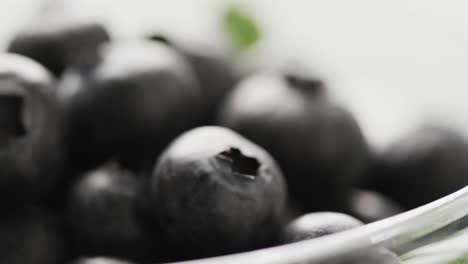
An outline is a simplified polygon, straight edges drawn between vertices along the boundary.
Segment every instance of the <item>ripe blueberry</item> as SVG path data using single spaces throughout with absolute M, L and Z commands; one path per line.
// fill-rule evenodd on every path
M 101 61 L 92 67 L 82 68 L 71 68 L 65 73 L 59 91 L 65 117 L 66 138 L 72 162 L 81 162 L 72 166 L 89 168 L 101 163 L 112 157 L 119 157 L 123 162 L 131 164 L 146 161 L 154 161 L 159 153 L 171 139 L 192 126 L 198 116 L 198 103 L 199 97 L 198 82 L 188 63 L 173 50 L 164 44 L 147 41 L 133 41 L 135 42 L 114 43 L 103 47 L 101 51 Z
M 229 129 L 217 127 L 201 127 L 186 132 L 176 139 L 164 152 L 157 163 L 151 180 L 150 195 L 155 215 L 168 241 L 177 251 L 181 258 L 212 256 L 252 249 L 269 245 L 276 235 L 284 211 L 286 200 L 286 186 L 279 168 L 273 159 L 266 151 Z
M 403 138 L 397 140 L 381 153 L 377 154 L 375 165 L 367 184 L 369 188 L 380 192 L 399 203 L 406 209 L 414 208 L 426 204 L 460 189 L 468 185 L 468 162 L 468 142 L 456 132 L 446 128 L 430 125 L 424 125 Z
M 291 243 L 303 240 L 317 238 L 345 231 L 363 225 L 360 221 L 355 218 L 345 214 L 330 212 L 321 212 L 317 213 L 310 213 L 299 217 L 288 224 L 284 229 L 282 233 L 282 243 Z M 324 264 L 399 264 L 400 262 L 398 258 L 395 254 L 384 248 L 379 247 L 365 250 L 361 250 L 345 256 L 341 256 L 335 260 L 326 261 Z
M 0 209 L 13 209 L 25 203 L 33 202 L 51 190 L 59 179 L 61 171 L 63 154 L 57 103 L 55 96 L 55 90 L 54 81 L 49 72 L 37 63 L 20 55 L 8 54 L 0 54 L 0 192 Z
M 362 225 L 362 222 L 346 214 L 330 212 L 321 212 L 319 213 L 310 213 L 299 217 L 288 224 L 283 231 L 282 238 L 283 243 L 290 243 L 308 239 L 316 238 L 348 230 Z
M 9 52 L 20 54 L 31 58 L 39 62 L 57 76 L 60 76 L 68 65 L 85 65 L 94 63 L 98 58 L 96 52 L 99 45 L 105 42 L 109 41 L 110 37 L 101 24 L 89 22 L 81 22 L 70 19 L 66 19 L 62 16 L 56 15 L 50 15 L 43 18 L 16 35 L 8 47 Z
M 77 253 L 84 255 L 98 255 L 117 256 L 131 258 L 143 258 L 149 253 L 150 245 L 154 241 L 150 241 L 139 217 L 137 201 L 138 189 L 138 182 L 134 175 L 129 171 L 121 169 L 116 163 L 110 163 L 93 171 L 89 172 L 77 181 L 72 188 L 67 206 L 67 218 L 72 238 L 73 246 Z
M 367 161 L 367 145 L 356 121 L 351 114 L 329 100 L 325 92 L 324 84 L 318 80 L 305 78 L 291 73 L 277 73 L 269 72 L 256 74 L 239 83 L 230 94 L 223 105 L 219 120 L 220 124 L 236 131 L 265 148 L 277 159 L 287 178 L 291 197 L 303 211 L 332 210 L 341 210 L 345 205 L 347 196 L 353 184 L 359 179 Z

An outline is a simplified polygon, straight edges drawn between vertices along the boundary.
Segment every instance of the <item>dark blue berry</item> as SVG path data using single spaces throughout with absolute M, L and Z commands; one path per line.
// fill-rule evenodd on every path
M 284 213 L 286 198 L 286 186 L 279 168 L 273 159 L 266 151 L 229 129 L 217 127 L 202 127 L 188 131 L 176 139 L 162 154 L 152 176 L 150 194 L 154 216 L 158 221 L 166 237 L 181 258 L 219 255 L 253 249 L 270 245 L 275 238 Z

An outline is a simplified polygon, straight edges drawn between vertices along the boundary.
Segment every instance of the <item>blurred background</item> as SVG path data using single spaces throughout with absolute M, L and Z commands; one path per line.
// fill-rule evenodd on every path
M 233 60 L 242 68 L 273 67 L 286 64 L 301 65 L 329 83 L 332 93 L 355 114 L 370 141 L 380 147 L 422 122 L 429 120 L 459 129 L 468 136 L 468 108 L 465 103 L 468 93 L 468 17 L 465 10 L 468 4 L 461 0 L 444 1 L 428 0 L 407 1 L 403 0 L 383 1 L 362 0 L 350 1 L 324 0 L 299 0 L 279 1 L 257 0 L 232 1 L 222 0 L 200 0 L 194 1 L 180 0 L 162 1 L 140 0 L 55 0 L 0 0 L 0 46 L 4 48 L 14 34 L 51 3 L 66 5 L 70 16 L 96 19 L 104 23 L 115 38 L 134 38 L 156 32 L 164 33 L 190 46 L 229 56 L 230 48 L 222 22 L 224 10 L 233 4 L 242 7 L 254 18 L 260 29 L 262 38 L 255 46 Z

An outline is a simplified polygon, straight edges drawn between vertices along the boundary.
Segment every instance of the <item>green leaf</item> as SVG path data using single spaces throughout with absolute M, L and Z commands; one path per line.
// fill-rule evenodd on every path
M 462 259 L 458 259 L 449 263 L 450 264 L 468 264 L 468 259 L 464 258 L 460 258 Z
M 249 17 L 245 11 L 238 7 L 234 6 L 226 9 L 224 13 L 224 28 L 229 35 L 232 41 L 237 52 L 240 53 L 246 50 L 255 44 L 259 40 L 261 36 L 260 31 L 255 22 L 251 17 Z

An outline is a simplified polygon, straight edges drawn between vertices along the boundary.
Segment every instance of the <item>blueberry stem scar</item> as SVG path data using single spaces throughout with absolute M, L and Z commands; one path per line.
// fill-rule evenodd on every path
M 222 152 L 216 155 L 216 158 L 220 159 L 229 163 L 233 172 L 237 175 L 250 180 L 254 180 L 258 175 L 258 170 L 260 166 L 260 162 L 255 158 L 246 156 L 237 148 L 231 147 L 230 149 Z
M 290 74 L 286 74 L 284 77 L 290 86 L 303 91 L 308 92 L 314 92 L 316 93 L 322 91 L 324 86 L 323 82 L 321 80 L 302 77 L 298 75 Z
M 24 125 L 22 121 L 22 111 L 24 102 L 24 98 L 20 96 L 14 95 L 0 95 L 0 145 L 6 144 L 9 140 L 22 135 L 26 133 Z

